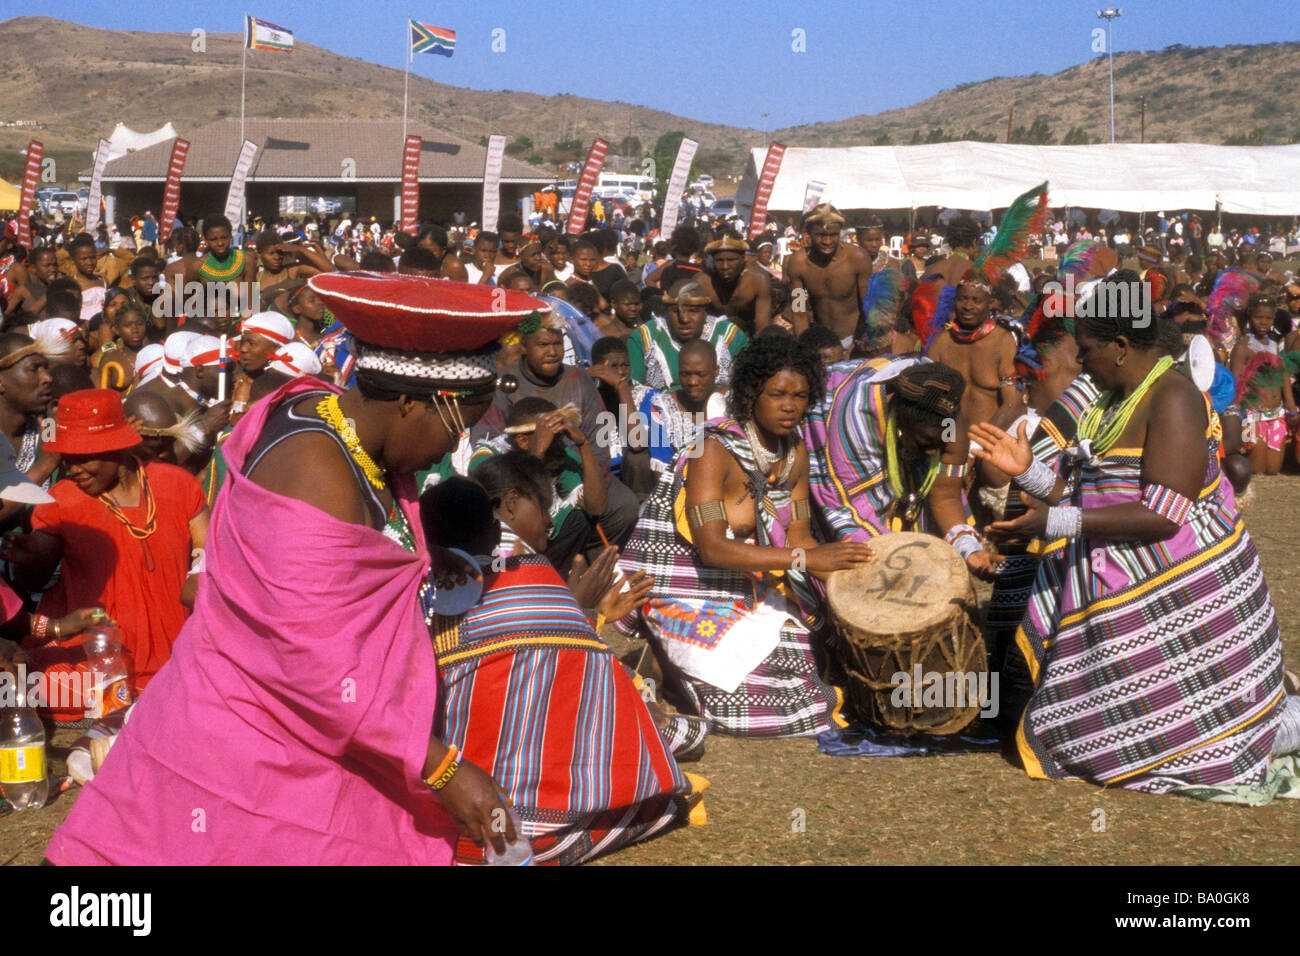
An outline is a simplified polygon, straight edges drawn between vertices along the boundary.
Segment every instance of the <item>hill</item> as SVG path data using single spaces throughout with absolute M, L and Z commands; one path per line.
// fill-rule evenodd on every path
M 240 35 L 207 34 L 203 51 L 194 51 L 191 34 L 108 30 L 32 15 L 0 22 L 0 87 L 5 90 L 6 122 L 36 121 L 44 128 L 0 126 L 0 175 L 15 178 L 20 152 L 33 135 L 45 142 L 47 153 L 80 169 L 87 163 L 97 140 L 119 122 L 144 131 L 170 120 L 185 130 L 239 113 Z M 1171 47 L 1155 53 L 1123 53 L 1115 57 L 1117 135 L 1130 143 L 1139 139 L 1138 96 L 1146 95 L 1146 140 L 1260 144 L 1300 141 L 1300 118 L 1288 95 L 1300 88 L 1300 42 L 1215 48 Z M 719 176 L 739 172 L 748 149 L 763 142 L 759 131 L 703 122 L 644 107 L 572 96 L 463 89 L 411 75 L 410 117 L 474 141 L 493 131 L 511 137 L 513 154 L 537 163 L 580 160 L 592 138 L 602 136 L 633 158 L 650 152 L 659 136 L 678 130 L 702 143 L 695 168 Z M 960 85 L 910 107 L 775 131 L 771 136 L 793 146 L 900 144 L 958 139 L 1007 140 L 1008 111 L 1014 103 L 1013 142 L 1097 142 L 1109 139 L 1106 62 L 1100 57 L 1055 74 L 993 79 Z M 401 115 L 403 71 L 343 56 L 298 40 L 293 54 L 254 53 L 248 65 L 248 114 L 263 116 L 393 118 Z

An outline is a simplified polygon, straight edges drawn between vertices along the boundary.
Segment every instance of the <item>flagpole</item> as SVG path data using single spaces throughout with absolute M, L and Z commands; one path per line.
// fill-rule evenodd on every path
M 241 87 L 241 121 L 240 134 L 241 149 L 245 131 L 245 106 L 246 72 L 248 41 L 248 32 L 249 24 L 248 15 L 245 13 L 245 35 L 242 46 Z
M 405 148 L 407 132 L 407 121 L 409 86 L 409 68 L 411 60 L 411 19 L 408 14 L 408 19 L 404 32 L 405 51 L 404 56 L 404 92 L 403 115 L 403 148 Z

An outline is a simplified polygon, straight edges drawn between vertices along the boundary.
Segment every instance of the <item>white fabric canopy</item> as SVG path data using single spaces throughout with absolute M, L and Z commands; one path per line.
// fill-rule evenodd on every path
M 1300 215 L 1300 146 L 1231 147 L 1194 144 L 1126 144 L 1079 146 L 1036 146 L 967 142 L 898 147 L 787 148 L 769 203 L 769 211 L 799 212 L 808 180 L 827 183 L 822 199 L 842 209 L 890 209 L 938 206 L 970 210 L 1004 209 L 1018 195 L 1047 179 L 1051 205 L 1136 212 L 1214 209 L 1221 202 L 1223 212 L 1265 215 Z M 737 205 L 750 206 L 766 150 L 754 148 L 737 191 Z
M 176 129 L 170 122 L 152 132 L 142 133 L 134 130 L 121 123 L 117 124 L 108 141 L 110 145 L 108 158 L 111 160 L 178 136 Z

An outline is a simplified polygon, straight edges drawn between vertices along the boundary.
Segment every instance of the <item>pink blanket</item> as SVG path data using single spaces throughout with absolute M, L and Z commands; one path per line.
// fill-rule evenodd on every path
M 207 545 L 206 570 L 194 613 L 179 636 L 172 657 L 145 691 L 101 771 L 84 790 L 45 852 L 57 864 L 450 864 L 456 826 L 420 778 L 438 704 L 436 662 L 416 594 L 428 563 L 409 479 L 398 491 L 416 532 L 419 555 L 412 555 L 375 530 L 339 521 L 302 502 L 274 495 L 242 476 L 242 468 L 270 410 L 292 395 L 320 383 L 300 378 L 253 407 L 224 445 L 230 476 L 214 507 Z

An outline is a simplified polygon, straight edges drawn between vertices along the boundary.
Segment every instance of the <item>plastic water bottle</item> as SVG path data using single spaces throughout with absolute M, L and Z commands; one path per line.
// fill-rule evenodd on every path
M 44 727 L 35 710 L 26 706 L 26 694 L 21 692 L 19 706 L 0 708 L 0 790 L 7 801 L 19 810 L 42 808 L 48 797 Z
M 87 629 L 84 633 L 82 644 L 88 663 L 90 685 L 84 696 L 85 715 L 89 718 L 103 718 L 130 705 L 132 701 L 127 654 L 123 646 L 121 630 L 112 624 L 100 624 Z
M 517 835 L 516 842 L 506 842 L 506 851 L 503 855 L 497 853 L 491 841 L 487 842 L 486 852 L 487 864 L 494 866 L 530 866 L 534 864 L 534 858 L 530 842 L 524 835 L 522 824 L 511 807 L 509 813 Z

